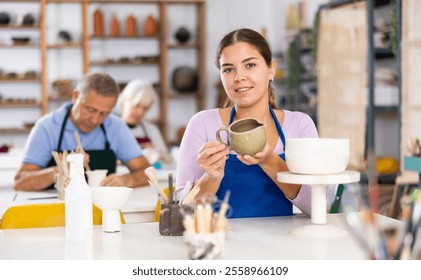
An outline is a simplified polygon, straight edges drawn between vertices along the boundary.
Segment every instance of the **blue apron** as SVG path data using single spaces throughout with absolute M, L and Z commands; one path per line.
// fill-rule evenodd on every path
M 286 198 L 284 194 L 272 180 L 261 168 L 258 164 L 249 166 L 244 164 L 236 158 L 236 155 L 229 154 L 225 167 L 224 177 L 216 194 L 218 199 L 222 200 L 227 190 L 231 190 L 229 203 L 232 208 L 232 215 L 228 218 L 251 217 L 257 217 L 280 216 L 292 215 L 292 203 Z M 271 114 L 274 119 L 278 133 L 285 148 L 285 136 L 276 116 L 272 108 L 269 107 Z M 231 112 L 229 125 L 233 122 L 235 114 L 235 107 Z M 285 161 L 285 153 L 278 155 Z

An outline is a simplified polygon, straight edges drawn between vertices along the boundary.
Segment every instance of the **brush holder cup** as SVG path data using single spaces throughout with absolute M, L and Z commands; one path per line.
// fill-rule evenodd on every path
M 182 236 L 184 231 L 183 220 L 183 216 L 186 214 L 191 214 L 195 211 L 191 206 L 181 205 L 177 203 L 171 204 L 162 204 L 161 207 L 159 223 L 159 231 L 161 235 L 168 236 Z

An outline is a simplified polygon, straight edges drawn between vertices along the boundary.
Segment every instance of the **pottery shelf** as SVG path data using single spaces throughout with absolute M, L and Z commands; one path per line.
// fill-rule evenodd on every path
M 167 47 L 171 49 L 189 49 L 194 48 L 192 49 L 200 48 L 200 45 L 198 44 L 192 43 L 188 43 L 190 44 L 169 44 Z
M 157 92 L 159 96 L 159 118 L 156 122 L 160 129 L 166 143 L 170 144 L 169 131 L 174 116 L 169 113 L 169 109 L 174 107 L 170 100 L 184 98 L 193 98 L 197 100 L 195 111 L 206 109 L 206 101 L 205 94 L 206 88 L 205 79 L 199 79 L 198 90 L 193 93 L 173 94 L 171 83 L 171 70 L 175 64 L 172 60 L 172 51 L 182 52 L 186 50 L 198 72 L 198 77 L 205 77 L 206 71 L 205 63 L 206 55 L 206 0 L 31 0 L 11 0 L 7 1 L 1 1 L 0 6 L 4 3 L 9 5 L 16 4 L 17 9 L 24 3 L 38 4 L 35 25 L 29 26 L 15 25 L 0 25 L 0 42 L 10 38 L 1 31 L 9 32 L 15 30 L 19 32 L 24 31 L 38 31 L 31 36 L 32 41 L 25 44 L 16 44 L 0 45 L 0 57 L 3 50 L 20 48 L 24 51 L 31 48 L 39 50 L 40 62 L 37 79 L 31 79 L 0 77 L 0 83 L 13 83 L 17 86 L 21 83 L 39 83 L 40 90 L 39 102 L 34 107 L 38 106 L 40 110 L 40 116 L 46 114 L 50 108 L 49 102 L 60 103 L 71 99 L 54 97 L 49 93 L 53 80 L 50 76 L 53 71 L 47 71 L 53 61 L 51 57 L 65 59 L 67 49 L 80 50 L 81 68 L 75 79 L 86 73 L 93 72 L 101 66 L 104 72 L 121 73 L 128 70 L 124 67 L 134 67 L 132 72 L 136 76 L 136 67 L 143 68 L 147 71 L 155 71 L 147 68 L 153 66 L 158 68 L 157 79 L 154 83 L 159 85 Z M 106 27 L 104 37 L 95 35 L 93 26 L 94 10 L 125 9 L 130 5 L 137 9 L 144 7 L 151 10 L 156 23 L 157 29 L 153 35 L 146 35 L 143 30 L 137 30 L 136 36 L 127 36 L 124 32 L 117 36 L 110 36 Z M 48 34 L 59 31 L 59 27 L 63 29 L 67 29 L 66 20 L 59 24 L 52 23 L 53 17 L 64 18 L 60 15 L 62 4 L 69 4 L 80 13 L 80 30 L 72 31 L 80 36 L 69 42 L 54 41 L 50 42 Z M 183 43 L 177 43 L 170 32 L 170 19 L 174 14 L 173 5 L 195 9 L 188 20 L 194 20 L 196 26 L 191 31 L 194 39 Z M 129 57 L 129 61 L 107 61 L 107 55 L 102 56 L 97 54 L 93 60 L 94 53 L 101 51 L 101 47 L 96 49 L 98 44 L 104 45 L 114 41 L 121 42 L 141 51 L 145 50 L 149 54 L 152 47 L 157 49 L 153 51 L 160 56 L 136 58 Z M 30 130 L 18 128 L 14 129 L 0 129 L 0 133 L 21 133 Z M 103 26 L 108 27 L 110 15 L 104 12 L 103 17 Z M 117 80 L 117 83 L 122 84 L 127 83 L 132 78 L 122 74 L 127 80 Z M 63 68 L 65 64 L 57 58 L 58 67 Z M 61 73 L 57 79 L 66 78 L 65 73 Z M 0 60 L 0 69 L 7 67 Z M 152 44 L 142 44 L 150 41 L 157 41 Z M 124 22 L 120 20 L 120 24 L 124 26 Z M 194 54 L 190 55 L 191 50 L 194 50 Z M 54 51 L 54 55 L 49 54 Z
M 317 123 L 317 106 L 315 100 L 317 100 L 317 78 L 315 75 L 315 64 L 312 56 L 309 39 L 312 33 L 312 29 L 306 28 L 288 31 L 287 37 L 289 44 L 286 53 L 278 55 L 280 61 L 286 59 L 286 72 L 288 72 L 285 79 L 285 92 L 287 93 L 279 97 L 279 105 L 283 108 L 302 111 L 306 113 Z M 277 86 L 282 86 L 280 82 Z
M 178 104 L 172 104 L 171 101 L 175 99 L 194 99 L 197 101 L 195 110 L 198 111 L 205 109 L 206 105 L 206 100 L 205 96 L 206 86 L 204 79 L 200 79 L 197 91 L 190 93 L 174 94 L 171 84 L 171 75 L 170 70 L 173 63 L 170 53 L 174 51 L 181 52 L 194 50 L 195 54 L 193 54 L 191 59 L 194 63 L 199 77 L 205 77 L 206 71 L 205 63 L 206 55 L 205 48 L 206 44 L 205 40 L 206 24 L 206 0 L 122 0 L 118 1 L 104 0 L 98 0 L 94 1 L 88 1 L 88 9 L 91 4 L 95 4 L 95 9 L 101 10 L 109 5 L 115 5 L 111 8 L 117 7 L 115 4 L 128 5 L 135 5 L 136 9 L 140 5 L 147 5 L 157 12 L 153 15 L 158 28 L 153 35 L 146 35 L 143 30 L 138 30 L 137 36 L 127 36 L 124 32 L 117 36 L 113 36 L 107 33 L 102 36 L 98 36 L 92 32 L 86 36 L 88 42 L 101 41 L 113 42 L 114 40 L 119 41 L 132 41 L 141 51 L 145 41 L 156 40 L 158 44 L 155 51 L 160 55 L 156 57 L 142 57 L 138 62 L 136 58 L 129 57 L 130 61 L 107 61 L 107 55 L 101 59 L 96 59 L 95 61 L 91 59 L 86 62 L 88 70 L 94 67 L 103 67 L 105 72 L 110 68 L 113 68 L 108 71 L 119 71 L 120 67 L 122 72 L 125 67 L 149 67 L 152 65 L 158 66 L 158 78 L 156 91 L 159 96 L 159 119 L 154 121 L 159 127 L 166 143 L 171 144 L 169 133 L 171 122 L 174 118 L 169 111 Z M 176 5 L 188 7 L 192 7 L 196 10 L 191 15 L 195 22 L 196 26 L 192 31 L 194 35 L 194 39 L 183 43 L 179 43 L 172 38 L 174 34 L 170 34 L 170 20 L 172 13 L 172 7 Z M 108 23 L 109 15 L 103 13 L 104 23 Z M 116 81 L 120 83 L 128 82 L 127 81 Z M 88 11 L 91 13 L 92 9 Z M 184 122 L 187 124 L 188 120 Z
M 0 45 L 0 48 L 5 49 L 10 48 L 8 49 L 25 48 L 32 48 L 39 49 L 40 47 L 40 45 L 38 44 L 12 44 L 8 45 L 4 44 L 6 45 Z
M 39 30 L 40 28 L 40 26 L 38 25 L 27 26 L 21 25 L 0 25 L 0 30 Z
M 127 58 L 127 60 L 121 61 L 117 60 L 109 61 L 91 61 L 90 64 L 92 66 L 135 66 L 144 65 L 159 64 L 160 62 L 160 57 L 154 56 L 152 57 L 147 57 L 131 58 Z
M 80 43 L 61 43 L 57 44 L 47 45 L 47 49 L 63 49 L 70 48 L 68 49 L 77 48 L 81 48 L 82 46 L 82 44 Z
M 97 63 L 90 63 L 91 67 L 95 66 L 102 67 L 128 67 L 132 66 L 149 65 L 154 65 L 158 63 L 159 62 L 142 62 L 138 63 L 134 62 L 126 63 L 115 62 L 109 63 L 103 62 L 105 63 L 99 62 L 95 62 Z
M 6 134 L 13 133 L 11 134 L 20 133 L 26 133 L 30 132 L 31 128 L 26 128 L 22 127 L 20 128 L 0 128 L 0 134 Z
M 43 48 L 45 33 L 42 17 L 46 1 L 23 1 L 18 0 L 14 1 L 1 1 L 1 4 L 6 4 L 15 9 L 18 16 L 24 16 L 23 19 L 24 24 L 21 24 L 11 18 L 11 23 L 0 25 L 0 41 L 4 42 L 10 40 L 10 44 L 4 44 L 0 45 L 0 67 L 2 70 L 0 77 L 0 82 L 2 97 L 0 104 L 2 110 L 10 109 L 10 118 L 14 118 L 18 114 L 24 115 L 26 110 L 38 110 L 41 115 L 47 112 L 47 101 L 42 92 L 44 72 L 43 57 Z M 16 56 L 18 66 L 27 66 L 28 71 L 10 71 L 14 63 L 7 62 L 7 58 L 10 58 L 9 50 L 19 52 Z M 31 127 L 14 127 L 0 129 L 1 134 L 5 133 L 12 134 L 28 133 Z M 14 95 L 13 90 L 9 92 L 11 86 L 16 85 L 16 91 L 24 91 L 29 99 L 9 98 L 10 96 Z M 29 66 L 26 62 L 25 56 L 31 55 L 40 59 L 39 65 L 33 66 Z M 38 96 L 33 96 L 33 90 L 41 92 Z M 36 17 L 29 18 L 29 22 L 27 15 Z M 2 6 L 0 4 L 0 10 L 3 11 Z M 21 55 L 23 59 L 18 60 Z M 9 33 L 17 33 L 12 35 Z
M 110 39 L 115 40 L 136 40 L 153 39 L 159 39 L 159 36 L 140 35 L 132 36 L 123 35 L 117 36 L 105 35 L 107 36 L 89 36 L 89 39 L 94 40 L 106 40 Z
M 0 82 L 5 83 L 39 83 L 40 81 L 40 79 L 39 78 L 33 79 L 35 78 L 4 78 L 0 77 Z
M 40 103 L 38 102 L 33 103 L 21 102 L 18 103 L 14 102 L 0 102 L 0 107 L 13 108 L 27 107 L 28 108 L 34 107 L 35 108 L 40 106 Z

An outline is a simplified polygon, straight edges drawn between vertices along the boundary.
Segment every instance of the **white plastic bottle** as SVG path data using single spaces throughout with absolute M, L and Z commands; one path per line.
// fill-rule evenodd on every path
M 85 179 L 83 165 L 83 154 L 71 154 L 67 157 L 70 164 L 70 181 L 65 190 L 65 215 L 66 239 L 76 241 L 84 241 L 92 239 L 93 233 L 93 220 L 92 191 Z

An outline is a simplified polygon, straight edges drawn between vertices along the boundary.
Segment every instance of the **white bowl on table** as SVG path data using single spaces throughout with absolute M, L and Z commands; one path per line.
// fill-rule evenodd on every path
M 104 232 L 117 232 L 121 231 L 121 225 L 120 210 L 128 201 L 133 190 L 132 188 L 124 187 L 112 187 L 106 186 L 102 187 L 96 186 L 98 187 L 92 187 L 93 198 L 93 202 L 96 206 L 102 210 L 102 228 Z
M 350 154 L 350 144 L 349 139 L 345 138 L 287 138 L 285 152 L 286 162 L 290 172 L 299 174 L 318 175 L 322 175 L 337 174 L 345 171 L 348 165 Z

